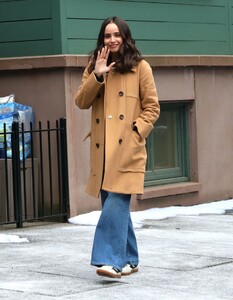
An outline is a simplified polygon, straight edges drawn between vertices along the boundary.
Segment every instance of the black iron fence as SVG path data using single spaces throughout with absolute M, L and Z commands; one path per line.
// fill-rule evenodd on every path
M 24 125 L 17 122 L 12 123 L 12 128 L 10 132 L 6 130 L 5 123 L 3 132 L 0 134 L 1 138 L 0 159 L 0 224 L 9 224 L 14 223 L 19 227 L 23 227 L 23 222 L 27 221 L 49 219 L 51 218 L 62 221 L 67 221 L 69 200 L 68 177 L 67 145 L 66 128 L 66 119 L 59 119 L 53 125 L 48 120 L 45 129 L 39 121 L 37 130 L 30 123 L 30 130 L 24 130 Z

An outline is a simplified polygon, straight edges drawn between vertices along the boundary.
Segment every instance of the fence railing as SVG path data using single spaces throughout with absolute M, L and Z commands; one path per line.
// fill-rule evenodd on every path
M 54 127 L 48 120 L 45 129 L 39 121 L 37 129 L 30 125 L 30 130 L 24 130 L 24 125 L 17 122 L 12 123 L 12 128 L 11 132 L 7 131 L 5 125 L 2 135 L 3 145 L 0 151 L 0 224 L 8 224 L 15 223 L 18 227 L 22 227 L 25 221 L 39 220 L 55 218 L 66 222 L 68 214 L 69 196 L 68 177 L 67 142 L 66 131 L 66 119 L 61 119 L 55 122 Z

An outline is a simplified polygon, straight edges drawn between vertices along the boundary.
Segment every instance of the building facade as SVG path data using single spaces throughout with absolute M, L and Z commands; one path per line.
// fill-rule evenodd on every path
M 73 96 L 80 83 L 83 71 L 87 63 L 88 54 L 94 48 L 100 25 L 105 18 L 112 15 L 119 15 L 127 21 L 131 28 L 138 47 L 153 69 L 161 107 L 161 115 L 147 141 L 148 160 L 145 181 L 145 192 L 141 200 L 132 199 L 132 209 L 136 210 L 159 206 L 196 204 L 233 197 L 233 130 L 233 103 L 232 99 L 233 89 L 233 43 L 233 0 L 189 0 L 166 1 L 162 0 L 145 1 L 77 0 L 25 0 L 23 1 L 0 1 L 0 95 L 6 95 L 15 92 L 18 101 L 32 106 L 35 112 L 36 119 L 44 121 L 66 116 L 68 127 L 68 147 L 70 202 L 70 216 L 100 208 L 100 202 L 88 196 L 85 191 L 89 170 L 89 141 L 82 142 L 90 127 L 90 111 L 81 111 L 74 105 Z

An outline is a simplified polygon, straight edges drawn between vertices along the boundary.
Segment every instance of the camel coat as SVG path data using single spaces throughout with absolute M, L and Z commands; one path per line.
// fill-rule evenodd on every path
M 151 68 L 145 60 L 141 60 L 129 73 L 121 74 L 112 70 L 105 76 L 103 82 L 97 81 L 94 73 L 89 74 L 86 67 L 83 76 L 82 83 L 75 96 L 75 102 L 78 107 L 82 109 L 88 109 L 92 107 L 91 133 L 87 136 L 91 138 L 90 157 L 91 164 L 87 192 L 94 197 L 98 197 L 101 188 L 110 192 L 129 194 L 143 194 L 145 169 L 147 156 L 145 145 L 145 140 L 153 128 L 153 125 L 159 116 L 160 109 L 154 80 Z

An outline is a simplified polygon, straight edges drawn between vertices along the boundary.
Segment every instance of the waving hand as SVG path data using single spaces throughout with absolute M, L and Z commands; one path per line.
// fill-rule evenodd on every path
M 114 66 L 115 62 L 113 62 L 108 66 L 107 67 L 107 63 L 110 51 L 107 47 L 106 45 L 105 47 L 103 47 L 101 51 L 98 51 L 94 73 L 98 76 L 100 76 L 107 72 L 109 72 L 113 66 Z

